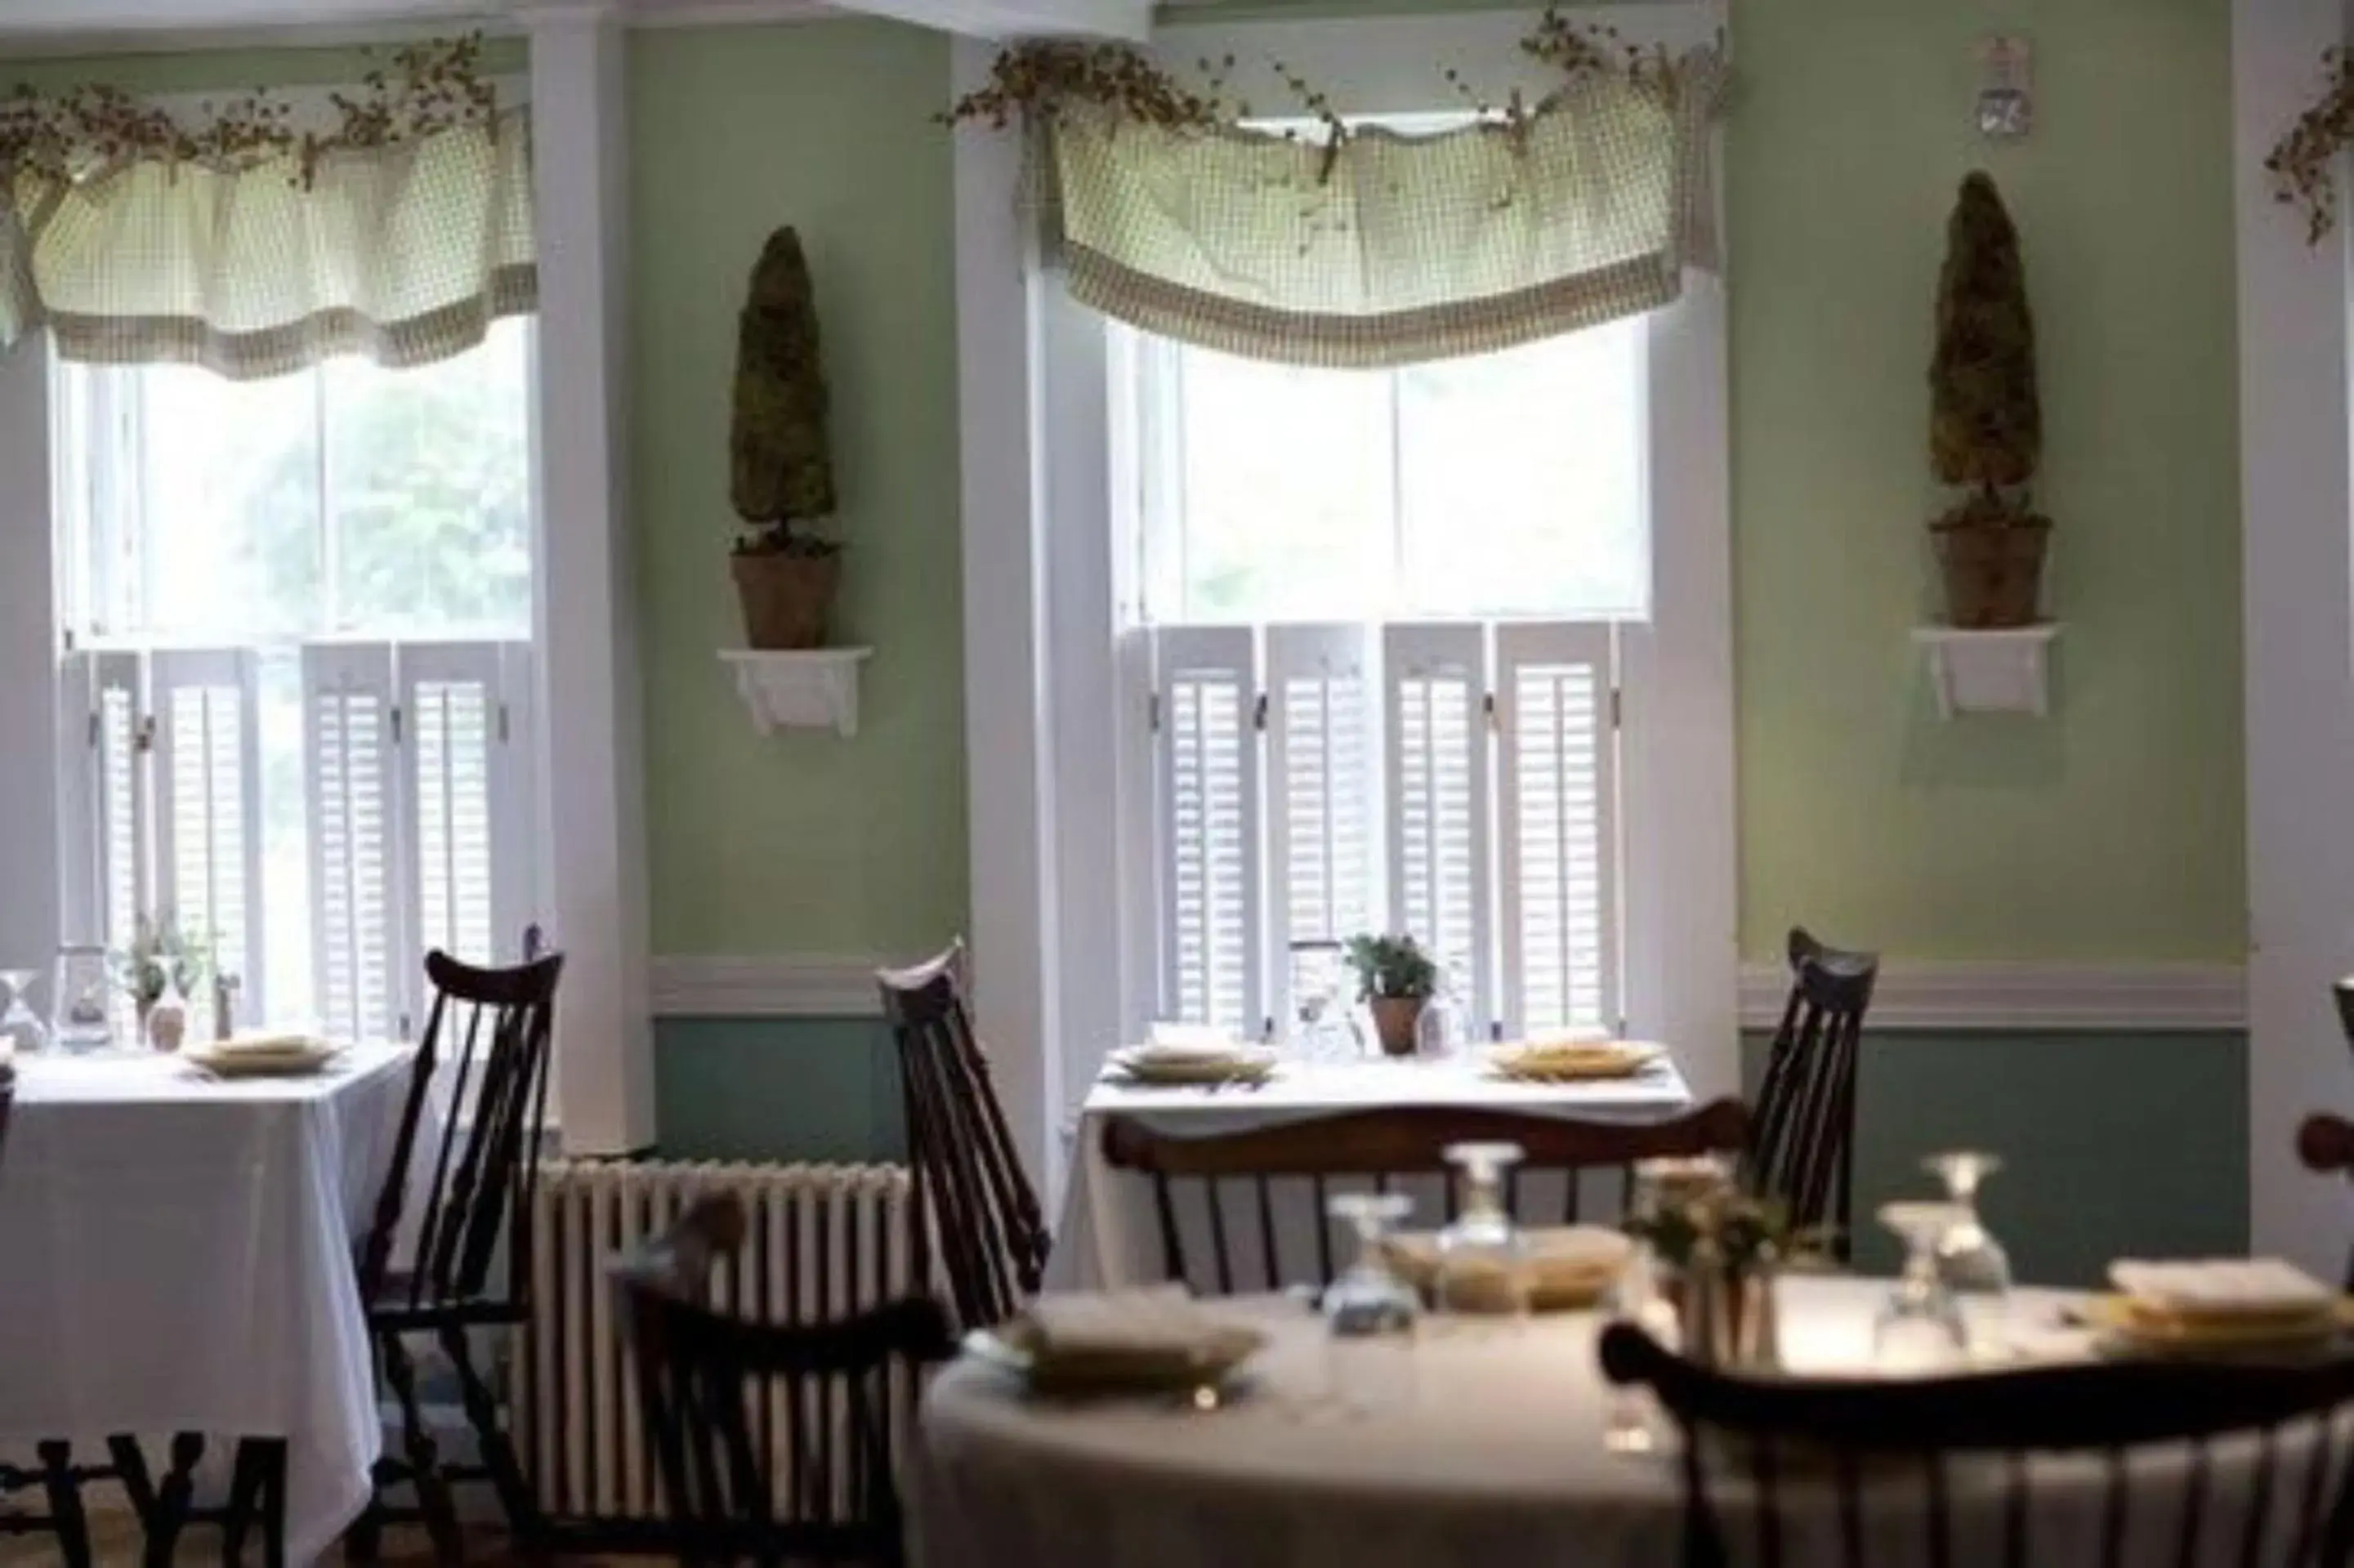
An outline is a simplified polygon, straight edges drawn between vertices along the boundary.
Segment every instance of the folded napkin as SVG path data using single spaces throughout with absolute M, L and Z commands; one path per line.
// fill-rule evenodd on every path
M 1217 1316 L 1196 1304 L 1180 1285 L 1142 1289 L 1097 1292 L 1048 1293 L 1033 1300 L 1026 1314 L 1034 1351 L 1044 1357 L 1087 1357 L 1183 1354 L 1219 1343 L 1229 1327 Z
M 1217 1026 L 1162 1022 L 1151 1024 L 1144 1050 L 1156 1054 L 1193 1054 L 1221 1055 L 1230 1054 L 1240 1048 L 1242 1044 L 1230 1031 Z
M 2111 1280 L 2134 1304 L 2184 1317 L 2212 1318 L 2317 1313 L 2329 1308 L 2334 1298 L 2329 1288 L 2293 1265 L 2276 1258 L 2151 1261 L 2123 1259 L 2110 1265 Z

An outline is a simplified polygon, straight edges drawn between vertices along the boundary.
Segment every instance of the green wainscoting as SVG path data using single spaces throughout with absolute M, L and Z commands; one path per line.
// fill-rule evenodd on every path
M 661 1153 L 672 1158 L 848 1161 L 901 1158 L 905 1148 L 896 1057 L 886 1028 L 874 1018 L 670 1018 L 657 1022 L 656 1065 L 657 1125 Z
M 1934 1195 L 1936 1184 L 1918 1168 L 1922 1156 L 1942 1148 L 1970 1146 L 1999 1151 L 2008 1166 L 1985 1190 L 1983 1211 L 1988 1224 L 2009 1249 L 2020 1277 L 2039 1283 L 2094 1285 L 2113 1256 L 2243 1254 L 2247 1246 L 2246 1042 L 2241 1033 L 1902 1033 L 1867 1034 L 1860 1071 L 1855 1196 L 1860 1266 L 1881 1272 L 1894 1268 L 1897 1250 L 1870 1219 L 1876 1206 L 1893 1197 Z M 1762 1069 L 1766 1035 L 1746 1038 L 1745 1065 L 1753 1086 Z
M 1987 1190 L 1986 1214 L 2026 1279 L 2090 1285 L 2115 1255 L 2231 1254 L 2246 1248 L 2247 1180 L 2245 1040 L 2241 1034 L 1945 1034 L 1903 1033 L 1867 1037 L 1861 1074 L 1856 1200 L 1863 1266 L 1893 1268 L 1893 1248 L 1868 1224 L 1873 1207 L 1891 1197 L 1931 1192 L 1917 1160 L 1935 1149 L 1967 1144 L 2000 1150 L 2010 1165 Z M 896 1159 L 904 1149 L 896 1065 L 886 1032 L 873 1019 L 669 1019 L 659 1024 L 657 1077 L 662 1150 L 670 1157 L 797 1160 Z M 1764 1036 L 1750 1036 L 1746 1054 L 1753 1081 L 1762 1064 Z

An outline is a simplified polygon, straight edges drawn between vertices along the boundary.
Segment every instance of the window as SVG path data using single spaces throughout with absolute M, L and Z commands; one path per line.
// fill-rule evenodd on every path
M 1260 1034 L 1289 1016 L 1294 962 L 1361 929 L 1408 930 L 1434 953 L 1468 1024 L 1484 1034 L 1621 1023 L 1617 629 L 1649 613 L 1647 324 L 1632 320 L 1494 355 L 1386 372 L 1316 371 L 1265 365 L 1154 340 L 1134 344 L 1143 620 L 1150 648 L 1161 1012 Z
M 62 657 L 63 768 L 68 927 L 82 938 L 121 943 L 140 914 L 168 910 L 216 945 L 223 970 L 239 977 L 241 1020 L 310 1025 L 357 1038 L 408 1033 L 419 1021 L 422 953 L 437 946 L 481 962 L 513 957 L 535 904 L 531 829 L 529 323 L 508 320 L 466 355 L 402 372 L 347 360 L 267 382 L 230 383 L 197 367 L 58 366 L 53 395 Z

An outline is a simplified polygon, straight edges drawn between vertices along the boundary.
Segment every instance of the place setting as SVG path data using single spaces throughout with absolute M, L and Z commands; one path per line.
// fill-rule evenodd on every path
M 1102 1081 L 1125 1087 L 1248 1091 L 1265 1086 L 1278 1074 L 1282 1058 L 1273 1048 L 1245 1044 L 1225 1032 L 1203 1026 L 1155 1023 L 1146 1043 L 1109 1052 Z

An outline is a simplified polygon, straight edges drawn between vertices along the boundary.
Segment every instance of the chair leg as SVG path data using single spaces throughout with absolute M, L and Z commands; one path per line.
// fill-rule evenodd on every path
M 241 1439 L 236 1446 L 233 1476 L 222 1521 L 222 1561 L 226 1568 L 241 1568 L 246 1538 L 260 1503 L 267 1458 L 262 1439 Z
M 397 1333 L 382 1334 L 380 1341 L 387 1376 L 401 1409 L 405 1446 L 413 1484 L 438 1563 L 454 1564 L 462 1562 L 461 1543 L 451 1494 L 439 1464 L 435 1445 L 427 1430 L 418 1395 L 413 1362 Z
M 542 1557 L 545 1539 L 544 1520 L 532 1489 L 524 1475 L 512 1440 L 501 1422 L 497 1398 L 473 1364 L 469 1336 L 462 1328 L 444 1328 L 439 1339 L 458 1375 L 465 1411 L 476 1436 L 480 1455 L 506 1517 L 516 1552 L 535 1563 Z
M 186 1522 L 193 1496 L 193 1472 L 202 1457 L 206 1439 L 199 1434 L 181 1433 L 171 1438 L 169 1467 L 157 1491 L 153 1513 L 145 1522 L 147 1568 L 172 1568 L 178 1536 Z
M 42 1467 L 43 1483 L 65 1568 L 91 1568 L 92 1557 L 86 1520 L 72 1465 L 70 1445 L 63 1441 L 46 1441 L 37 1444 L 37 1452 Z
M 285 1542 L 289 1444 L 281 1438 L 260 1444 L 261 1458 L 259 1467 L 261 1476 L 262 1522 L 264 1568 L 286 1568 Z

